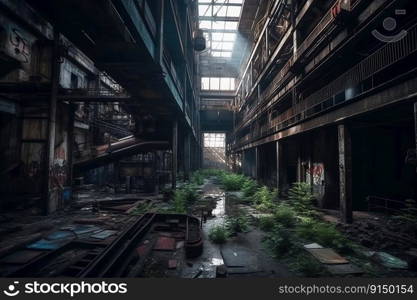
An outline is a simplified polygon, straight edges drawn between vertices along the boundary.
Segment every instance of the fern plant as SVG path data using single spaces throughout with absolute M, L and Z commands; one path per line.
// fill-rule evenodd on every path
M 246 198 L 252 197 L 256 192 L 258 188 L 258 185 L 256 181 L 248 178 L 245 181 L 242 188 L 243 196 Z
M 246 179 L 243 175 L 229 173 L 225 173 L 221 175 L 220 179 L 223 186 L 226 191 L 238 191 L 242 189 Z
M 307 215 L 311 213 L 313 197 L 313 195 L 311 191 L 311 187 L 309 184 L 302 182 L 298 182 L 293 184 L 292 188 L 289 190 L 288 197 L 292 205 L 297 211 L 300 214 L 307 214 Z
M 218 244 L 222 244 L 226 242 L 229 237 L 229 233 L 226 227 L 222 225 L 217 225 L 219 226 L 212 227 L 209 231 L 208 236 L 211 242 Z
M 200 172 L 202 171 L 197 171 L 193 173 L 191 177 L 191 183 L 199 186 L 204 184 L 204 175 Z
M 277 206 L 274 214 L 274 218 L 275 222 L 287 228 L 295 227 L 296 223 L 296 217 L 297 219 L 296 213 L 292 207 L 287 204 L 283 203 L 282 203 Z
M 288 253 L 294 246 L 294 240 L 291 233 L 280 225 L 275 225 L 273 231 L 266 236 L 264 242 L 267 248 L 271 251 L 273 256 L 277 258 L 281 257 Z
M 240 215 L 232 216 L 228 216 L 226 220 L 226 227 L 229 233 L 229 234 L 234 235 L 238 233 L 243 233 L 248 231 L 249 229 L 249 221 L 247 216 L 243 214 L 238 214 Z
M 275 200 L 276 200 L 278 196 L 278 192 L 276 189 L 272 190 L 268 190 L 270 189 L 264 185 L 263 187 L 259 188 L 253 196 L 252 198 L 253 200 L 253 204 L 255 205 L 256 209 L 262 212 L 270 212 L 274 210 L 276 203 L 275 205 Z

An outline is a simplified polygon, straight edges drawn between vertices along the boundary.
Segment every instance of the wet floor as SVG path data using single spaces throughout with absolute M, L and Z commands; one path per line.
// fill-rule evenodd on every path
M 230 277 L 287 277 L 292 275 L 287 268 L 271 257 L 264 248 L 262 244 L 264 233 L 260 231 L 255 227 L 251 226 L 250 231 L 246 233 L 241 233 L 236 236 L 231 238 L 224 245 L 218 245 L 211 242 L 208 237 L 209 230 L 215 226 L 225 224 L 226 219 L 229 214 L 236 210 L 235 203 L 229 202 L 225 192 L 213 180 L 206 180 L 201 198 L 209 200 L 215 199 L 216 205 L 212 212 L 212 216 L 207 219 L 206 223 L 203 223 L 204 245 L 204 249 L 202 255 L 195 259 L 187 261 L 187 267 L 183 269 L 182 277 L 189 278 L 215 278 L 217 266 L 226 265 Z

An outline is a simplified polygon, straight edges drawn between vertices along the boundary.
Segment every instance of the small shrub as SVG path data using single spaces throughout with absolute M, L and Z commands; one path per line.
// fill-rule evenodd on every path
M 224 172 L 223 170 L 215 169 L 204 169 L 199 171 L 202 176 L 206 178 L 211 177 L 220 177 Z
M 187 205 L 189 205 L 193 203 L 198 199 L 198 195 L 196 186 L 192 184 L 189 184 L 182 187 L 183 192 L 184 190 Z
M 275 199 L 276 201 L 278 195 L 278 191 L 274 190 L 270 191 L 266 186 L 262 186 L 264 187 L 259 188 L 252 198 L 256 209 L 262 212 L 271 212 L 275 207 Z
M 188 207 L 198 199 L 198 195 L 196 191 L 196 187 L 192 184 L 188 184 L 174 191 L 173 202 L 173 211 L 177 213 L 187 213 Z
M 226 242 L 229 236 L 229 233 L 225 226 L 223 226 L 219 225 L 219 226 L 212 227 L 209 231 L 208 238 L 214 243 L 218 244 L 222 244 Z
M 275 221 L 273 216 L 263 216 L 259 218 L 259 225 L 260 229 L 266 232 L 271 232 L 273 229 L 275 225 Z
M 284 255 L 289 253 L 294 246 L 294 242 L 292 238 L 291 233 L 280 225 L 276 225 L 271 233 L 267 235 L 264 241 L 267 247 L 272 253 L 274 257 L 278 258 Z
M 191 183 L 196 185 L 200 186 L 204 184 L 204 175 L 199 171 L 197 171 L 193 173 L 191 177 Z
M 187 212 L 186 194 L 185 194 L 184 190 L 180 189 L 178 189 L 174 192 L 173 201 L 173 211 L 177 213 L 181 213 L 182 214 Z
M 344 235 L 340 232 L 331 224 L 320 222 L 310 219 L 298 226 L 296 231 L 298 236 L 309 241 L 316 242 L 325 247 L 329 247 L 341 250 L 346 250 L 349 246 L 349 242 L 344 236 Z
M 292 207 L 286 204 L 281 204 L 279 205 L 278 205 L 274 214 L 274 218 L 275 222 L 276 222 L 287 228 L 290 228 L 295 226 L 296 222 L 296 213 Z
M 296 257 L 296 259 L 293 268 L 298 272 L 302 273 L 303 276 L 310 277 L 316 277 L 320 275 L 324 272 L 324 269 L 320 262 L 319 262 L 310 255 L 306 254 L 301 254 Z
M 245 181 L 246 179 L 243 175 L 235 174 L 224 173 L 220 178 L 221 182 L 223 186 L 226 191 L 238 191 L 242 189 Z
M 229 234 L 233 235 L 238 233 L 247 232 L 249 229 L 249 221 L 246 215 L 240 214 L 241 215 L 233 216 L 228 216 L 226 220 L 226 227 L 229 233 Z
M 313 196 L 311 191 L 311 187 L 309 184 L 301 182 L 297 182 L 299 183 L 294 183 L 292 187 L 289 191 L 289 199 L 294 207 L 300 214 L 304 214 L 309 215 L 312 211 L 312 206 Z
M 258 188 L 258 185 L 256 181 L 248 178 L 248 179 L 245 180 L 242 187 L 242 191 L 245 198 L 249 198 L 253 196 L 256 192 Z

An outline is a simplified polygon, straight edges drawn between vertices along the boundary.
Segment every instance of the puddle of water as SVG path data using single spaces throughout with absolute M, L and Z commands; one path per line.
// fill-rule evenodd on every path
M 216 207 L 212 210 L 212 217 L 209 217 L 203 227 L 203 230 L 207 233 L 212 227 L 220 225 L 224 225 L 225 219 L 227 214 L 226 213 L 226 198 L 225 193 L 219 190 L 218 192 L 205 194 L 205 196 L 210 197 L 217 199 L 216 203 Z

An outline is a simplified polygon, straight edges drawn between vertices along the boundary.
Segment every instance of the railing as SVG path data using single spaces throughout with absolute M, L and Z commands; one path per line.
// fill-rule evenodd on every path
M 367 196 L 366 198 L 368 205 L 368 211 L 370 212 L 375 211 L 380 212 L 384 212 L 385 214 L 394 213 L 399 213 L 403 209 L 406 207 L 405 202 L 403 201 L 394 200 L 375 196 Z
M 202 110 L 219 109 L 228 110 L 232 110 L 231 100 L 202 100 L 200 105 L 201 109 Z
M 277 92 L 281 88 L 291 71 L 292 66 L 300 59 L 311 46 L 322 34 L 326 30 L 333 24 L 335 20 L 332 15 L 332 8 L 330 8 L 322 18 L 320 21 L 303 42 L 298 48 L 296 54 L 287 61 L 287 62 L 278 73 L 273 80 L 263 92 L 260 96 L 261 101 L 246 113 L 241 124 L 237 129 L 238 130 L 244 126 L 245 122 L 252 118 L 254 114 L 260 111 L 265 111 L 266 105 L 265 105 Z M 364 0 L 350 0 L 350 10 L 352 11 Z M 340 1 L 335 1 L 332 6 Z M 246 100 L 242 101 L 246 103 Z
M 303 120 L 324 112 L 324 111 L 353 99 L 374 87 L 373 76 L 417 51 L 417 25 L 413 25 L 407 32 L 406 36 L 398 42 L 386 44 L 378 50 L 340 76 L 335 80 L 321 89 L 305 98 L 295 105 L 272 120 L 266 134 L 270 134 L 282 130 Z M 371 80 L 371 86 L 367 88 L 362 86 L 358 91 L 359 85 L 367 80 Z M 241 139 L 237 145 L 240 146 L 245 143 Z M 258 134 L 252 138 L 261 138 L 262 136 Z
M 79 99 L 86 98 L 126 98 L 131 97 L 124 90 L 120 89 L 120 90 L 98 89 L 88 89 L 79 88 L 75 89 L 65 89 L 65 94 L 61 96 L 69 99 L 74 98 L 81 98 Z

